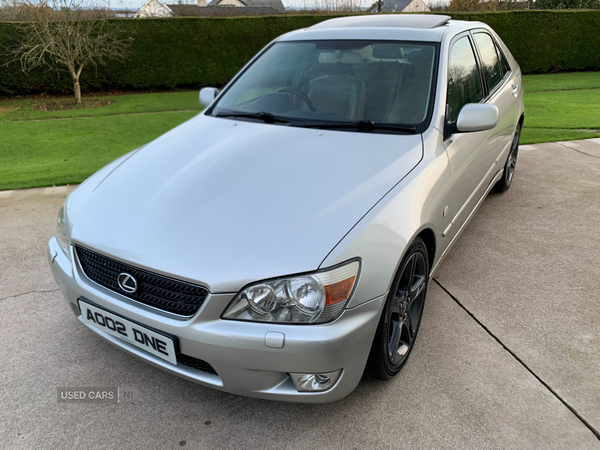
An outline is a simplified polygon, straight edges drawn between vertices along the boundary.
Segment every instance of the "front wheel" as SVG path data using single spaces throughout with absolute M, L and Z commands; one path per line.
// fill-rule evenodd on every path
M 515 133 L 511 147 L 505 164 L 504 171 L 502 178 L 497 182 L 493 188 L 493 191 L 500 193 L 507 191 L 510 187 L 515 171 L 518 153 L 520 135 L 521 133 L 521 124 L 519 123 L 516 128 Z
M 381 380 L 388 380 L 397 374 L 405 364 L 413 347 L 419 327 L 423 311 L 429 275 L 429 269 L 427 249 L 422 239 L 416 238 L 403 259 L 388 296 L 372 346 L 367 364 L 367 372 L 374 378 Z

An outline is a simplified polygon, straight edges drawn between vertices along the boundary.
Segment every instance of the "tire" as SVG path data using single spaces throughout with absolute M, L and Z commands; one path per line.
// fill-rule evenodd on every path
M 510 187 L 513 179 L 516 166 L 520 136 L 522 128 L 521 124 L 518 122 L 512 144 L 504 168 L 504 172 L 502 177 L 492 188 L 493 192 L 502 193 L 507 191 Z
M 429 265 L 426 245 L 421 238 L 416 238 L 409 248 L 400 265 L 384 307 L 368 359 L 366 369 L 368 374 L 372 377 L 379 380 L 389 380 L 399 372 L 405 364 L 414 345 L 423 313 L 429 275 Z

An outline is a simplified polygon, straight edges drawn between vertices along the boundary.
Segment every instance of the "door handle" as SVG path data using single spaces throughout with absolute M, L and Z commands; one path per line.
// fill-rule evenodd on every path
M 518 96 L 518 92 L 519 86 L 517 85 L 512 85 L 512 87 L 511 91 L 513 96 L 516 97 Z

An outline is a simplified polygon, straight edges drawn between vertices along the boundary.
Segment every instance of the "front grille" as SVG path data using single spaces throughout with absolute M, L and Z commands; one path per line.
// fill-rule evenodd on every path
M 216 375 L 218 375 L 214 368 L 208 363 L 202 360 L 187 355 L 181 354 L 177 354 L 177 360 L 178 364 L 182 364 L 197 370 Z
M 148 272 L 106 257 L 76 245 L 77 254 L 83 270 L 88 278 L 104 287 L 144 304 L 152 306 L 165 311 L 185 316 L 192 316 L 197 312 L 209 293 L 206 288 L 194 285 Z M 117 279 L 120 273 L 126 273 L 134 277 L 137 282 L 137 290 L 132 293 L 125 292 L 118 285 Z

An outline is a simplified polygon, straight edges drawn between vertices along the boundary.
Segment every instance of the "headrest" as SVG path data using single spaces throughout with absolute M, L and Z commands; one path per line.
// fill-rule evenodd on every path
M 354 66 L 349 64 L 325 64 L 321 64 L 320 67 L 321 73 L 332 76 L 352 76 L 354 72 L 353 69 Z
M 411 52 L 408 59 L 413 61 L 413 74 L 414 78 L 429 78 L 430 76 L 431 68 L 433 60 L 433 48 L 425 48 L 417 52 Z
M 373 58 L 382 59 L 392 59 L 394 60 L 403 59 L 404 56 L 402 48 L 396 45 L 373 45 L 372 48 L 372 54 Z

